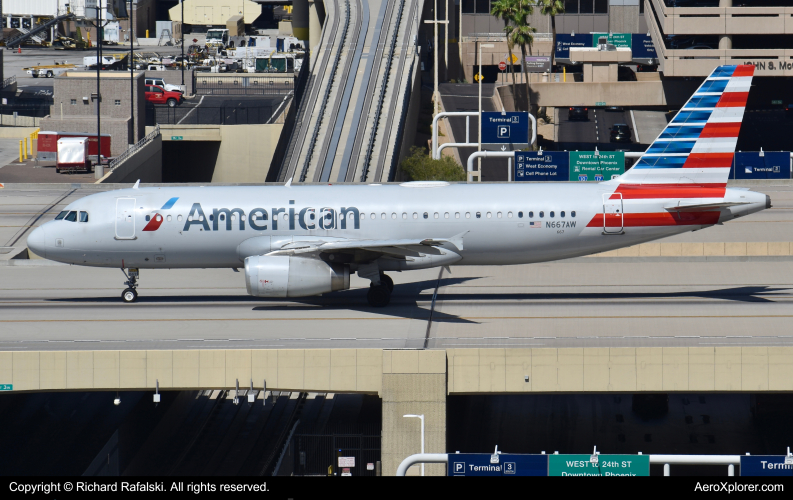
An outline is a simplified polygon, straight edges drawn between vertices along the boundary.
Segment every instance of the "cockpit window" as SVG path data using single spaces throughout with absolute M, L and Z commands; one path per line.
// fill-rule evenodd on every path
M 66 215 L 65 220 L 69 221 L 74 222 L 77 220 L 77 212 L 75 211 L 71 211 L 67 214 L 69 215 Z
M 88 213 L 84 211 L 80 211 L 79 214 L 79 222 L 88 222 Z
M 55 220 L 60 220 L 64 218 L 69 212 L 70 211 L 62 211 L 56 216 Z

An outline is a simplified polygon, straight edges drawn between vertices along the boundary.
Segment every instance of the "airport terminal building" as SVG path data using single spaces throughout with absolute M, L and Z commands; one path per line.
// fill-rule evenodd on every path
M 658 70 L 665 77 L 704 77 L 719 65 L 755 64 L 757 77 L 793 77 L 793 6 L 788 0 L 565 0 L 565 13 L 556 17 L 557 42 L 556 55 L 560 63 L 570 62 L 559 56 L 570 36 L 613 34 L 609 41 L 620 47 L 620 40 L 643 37 L 651 42 Z M 489 14 L 494 0 L 462 0 L 454 7 L 460 10 L 455 17 L 461 20 L 460 28 L 449 34 L 458 36 L 466 81 L 472 81 L 479 43 L 496 43 L 496 58 L 503 57 L 506 47 L 503 33 L 504 21 Z M 536 30 L 533 55 L 551 55 L 551 19 L 536 8 L 529 22 Z M 634 64 L 647 55 L 643 48 L 634 46 Z M 483 67 L 490 63 L 487 49 L 483 49 Z M 587 38 L 584 44 L 597 45 L 597 39 L 591 41 Z M 622 35 L 614 41 L 614 34 Z

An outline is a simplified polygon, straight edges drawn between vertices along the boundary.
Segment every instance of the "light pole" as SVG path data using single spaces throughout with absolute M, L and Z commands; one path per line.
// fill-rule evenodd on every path
M 134 17 L 132 12 L 133 6 L 133 0 L 129 0 L 129 29 L 130 51 L 129 57 L 130 81 L 130 96 L 132 135 L 132 142 L 133 144 L 137 142 L 137 135 L 135 131 L 134 95 L 134 31 L 133 27 L 134 23 Z
M 419 415 L 413 414 L 406 414 L 402 417 L 409 418 L 419 418 L 421 421 L 421 452 L 423 455 L 424 451 L 424 414 Z M 421 465 L 421 476 L 424 476 L 424 462 Z
M 181 46 L 181 59 L 180 63 L 181 69 L 181 81 L 182 91 L 186 90 L 185 88 L 184 73 L 185 66 L 184 55 L 184 0 L 180 0 L 181 11 L 180 22 Z M 244 6 L 244 0 L 243 1 Z
M 494 44 L 482 44 L 480 41 L 478 54 L 479 64 L 478 80 L 479 88 L 479 125 L 478 123 L 479 132 L 478 151 L 482 152 L 482 82 L 483 78 L 482 71 L 482 57 L 481 48 L 494 48 Z M 481 157 L 478 160 L 478 182 L 481 182 Z
M 87 17 L 87 21 L 97 28 L 97 34 L 96 38 L 97 46 L 97 84 L 96 101 L 97 123 L 97 160 L 100 170 L 94 172 L 97 177 L 103 170 L 101 156 L 101 99 L 100 82 L 102 63 L 102 51 L 103 29 L 110 21 L 105 20 L 103 25 L 102 14 L 102 0 L 96 0 L 96 11 L 95 18 Z M 107 0 L 105 0 L 105 7 L 107 4 Z M 93 19 L 96 21 L 91 21 Z
M 434 115 L 437 115 L 439 111 L 440 100 L 438 86 L 438 24 L 445 24 L 448 28 L 448 19 L 444 21 L 438 20 L 437 9 L 437 0 L 435 0 L 434 16 L 434 20 L 425 20 L 425 23 L 430 24 L 434 24 L 434 44 L 433 48 L 434 52 L 434 88 L 433 99 L 435 102 L 434 111 Z M 448 53 L 448 44 L 447 46 L 447 55 Z

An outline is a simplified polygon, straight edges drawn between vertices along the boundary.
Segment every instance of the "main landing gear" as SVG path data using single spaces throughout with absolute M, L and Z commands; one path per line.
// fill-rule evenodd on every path
M 127 273 L 122 267 L 122 271 L 128 279 L 123 283 L 129 287 L 122 292 L 121 296 L 122 300 L 127 303 L 135 302 L 138 296 L 136 289 L 137 285 L 137 280 L 139 276 L 139 272 L 137 268 L 129 268 Z
M 389 304 L 392 291 L 394 286 L 393 281 L 389 276 L 381 272 L 379 278 L 381 283 L 378 285 L 371 283 L 367 296 L 369 304 L 373 307 L 384 307 Z

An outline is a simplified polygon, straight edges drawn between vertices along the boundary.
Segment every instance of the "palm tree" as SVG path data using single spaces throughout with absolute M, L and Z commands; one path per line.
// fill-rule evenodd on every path
M 561 0 L 537 0 L 537 4 L 540 8 L 543 15 L 547 15 L 551 17 L 552 38 L 551 61 L 552 68 L 555 61 L 556 39 L 556 31 L 555 16 L 564 13 L 564 2 Z
M 519 5 L 516 0 L 497 0 L 491 4 L 491 15 L 502 19 L 505 25 L 503 29 L 507 43 L 509 55 L 509 65 L 512 76 L 512 87 L 513 97 L 515 93 L 516 81 L 514 71 L 514 66 L 513 62 L 514 58 L 512 50 L 514 45 L 510 40 L 509 34 L 511 30 L 510 23 L 515 17 L 519 10 Z
M 528 4 L 523 4 L 514 20 L 515 24 L 512 28 L 509 34 L 510 43 L 520 46 L 523 59 L 523 70 L 526 88 L 527 110 L 530 111 L 530 100 L 528 71 L 525 63 L 526 59 L 527 46 L 530 48 L 534 41 L 533 36 L 537 29 L 528 24 L 528 16 L 532 14 L 532 6 L 529 2 Z

